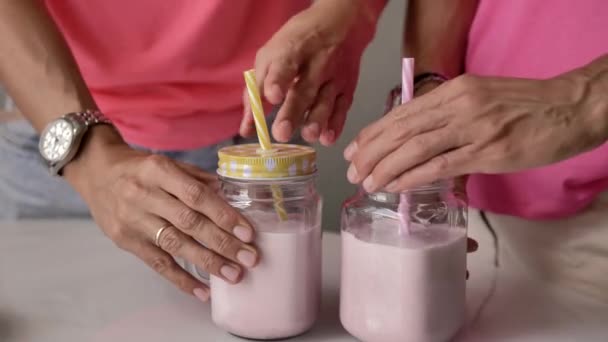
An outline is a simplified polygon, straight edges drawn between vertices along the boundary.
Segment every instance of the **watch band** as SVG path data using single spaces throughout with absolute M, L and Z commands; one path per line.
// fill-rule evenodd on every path
M 401 86 L 399 85 L 391 89 L 391 90 L 387 96 L 385 103 L 384 111 L 383 115 L 385 115 L 389 113 L 392 109 L 400 105 L 401 103 Z
M 90 126 L 96 124 L 111 124 L 110 120 L 102 113 L 98 110 L 91 110 L 89 109 L 84 111 L 67 114 L 65 116 L 74 116 L 79 118 L 86 126 Z
M 438 73 L 430 72 L 425 72 L 414 77 L 414 94 L 423 86 L 428 83 L 433 82 L 443 83 L 447 81 L 448 78 Z M 401 105 L 401 85 L 397 85 L 390 91 L 388 95 L 385 103 L 384 114 L 385 115 L 389 112 L 395 107 Z
M 441 74 L 433 72 L 426 72 L 415 76 L 414 79 L 414 93 L 415 93 L 423 86 L 428 83 L 433 82 L 442 83 L 447 82 L 448 78 Z

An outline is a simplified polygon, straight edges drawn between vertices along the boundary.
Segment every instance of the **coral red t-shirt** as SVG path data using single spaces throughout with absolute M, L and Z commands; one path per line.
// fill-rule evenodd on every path
M 310 0 L 277 1 L 273 0 L 173 0 L 45 0 L 46 6 L 67 40 L 89 88 L 101 109 L 115 124 L 128 142 L 154 149 L 169 150 L 192 149 L 212 144 L 236 135 L 242 115 L 243 71 L 252 68 L 256 51 L 292 16 L 310 5 Z

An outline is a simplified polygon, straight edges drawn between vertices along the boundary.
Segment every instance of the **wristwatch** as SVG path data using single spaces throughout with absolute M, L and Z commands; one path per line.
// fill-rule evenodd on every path
M 426 72 L 415 76 L 414 81 L 414 94 L 423 86 L 427 84 L 432 82 L 441 84 L 449 80 L 448 78 L 440 74 L 432 72 Z M 388 114 L 393 108 L 399 106 L 401 103 L 401 85 L 397 85 L 392 89 L 390 91 L 385 102 L 384 115 Z
M 110 120 L 105 117 L 99 110 L 87 110 L 82 112 L 69 113 L 49 123 L 41 134 L 39 144 L 39 151 L 44 160 L 48 162 L 51 174 L 56 175 L 61 175 L 62 168 L 72 160 L 77 154 L 83 137 L 90 127 L 99 124 L 111 124 Z

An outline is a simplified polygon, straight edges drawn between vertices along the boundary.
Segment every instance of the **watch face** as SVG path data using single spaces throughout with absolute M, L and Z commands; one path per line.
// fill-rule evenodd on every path
M 74 139 L 74 130 L 72 124 L 66 120 L 60 119 L 51 124 L 42 135 L 40 149 L 42 154 L 45 159 L 52 162 L 62 160 L 68 153 Z

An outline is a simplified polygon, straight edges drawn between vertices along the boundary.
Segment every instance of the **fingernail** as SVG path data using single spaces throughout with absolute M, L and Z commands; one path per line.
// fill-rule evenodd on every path
M 362 185 L 367 192 L 372 192 L 376 190 L 375 187 L 375 185 L 372 174 L 371 176 L 370 174 L 364 181 Z
M 389 183 L 385 188 L 388 192 L 393 192 L 397 190 L 398 183 L 396 182 L 398 181 L 393 181 Z
M 193 291 L 194 296 L 198 298 L 201 301 L 205 303 L 209 300 L 209 292 L 201 288 L 195 288 Z
M 253 232 L 252 229 L 244 226 L 236 226 L 233 230 L 234 235 L 239 239 L 242 241 L 247 243 L 252 241 L 253 236 Z
M 292 125 L 290 121 L 285 120 L 285 121 L 280 122 L 278 128 L 280 129 L 279 130 L 283 136 L 288 137 L 284 140 L 289 140 L 291 137 L 293 132 Z
M 357 150 L 357 145 L 354 141 L 353 143 L 349 144 L 345 150 L 344 152 L 344 156 L 346 160 L 351 161 L 353 156 L 356 152 Z
M 347 172 L 347 177 L 351 183 L 357 183 L 358 181 L 358 173 L 354 164 L 351 164 Z
M 312 135 L 316 138 L 318 138 L 320 131 L 320 127 L 318 123 L 316 122 L 314 122 L 307 125 L 306 128 L 309 132 Z
M 223 276 L 228 280 L 232 282 L 236 282 L 240 274 L 240 271 L 236 268 L 230 265 L 225 265 L 220 268 L 220 274 Z
M 276 84 L 272 86 L 272 90 L 271 90 L 274 95 L 275 99 L 279 101 L 276 102 L 280 102 L 283 101 L 284 97 L 283 91 L 279 85 Z
M 254 266 L 256 262 L 256 255 L 252 252 L 248 250 L 242 249 L 237 253 L 236 257 L 239 262 L 245 266 L 250 268 Z
M 325 136 L 326 140 L 330 143 L 334 143 L 336 138 L 336 134 L 335 131 L 330 129 L 326 131 Z

